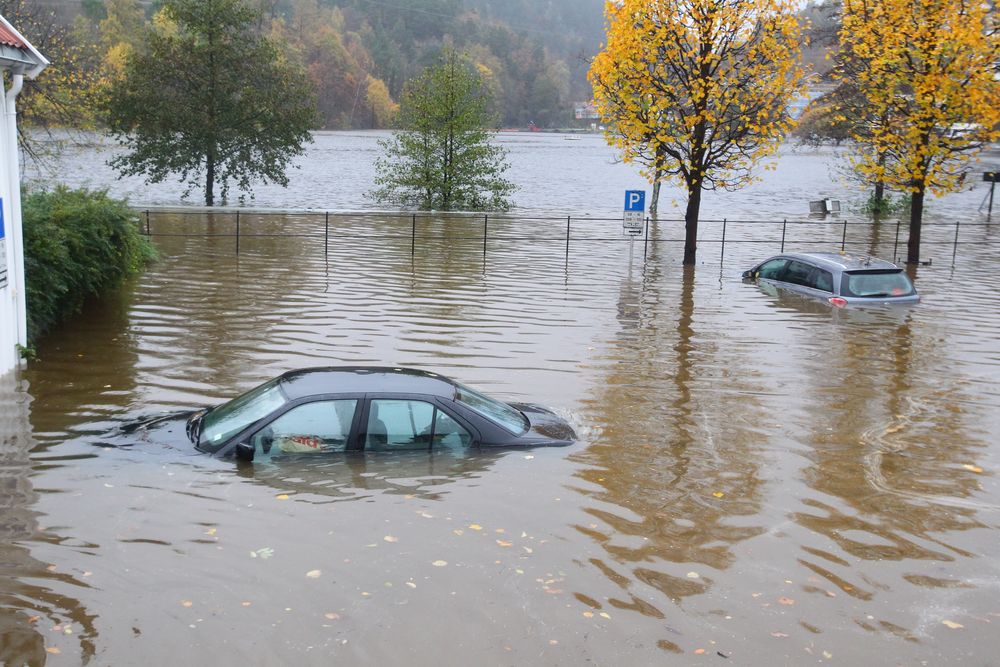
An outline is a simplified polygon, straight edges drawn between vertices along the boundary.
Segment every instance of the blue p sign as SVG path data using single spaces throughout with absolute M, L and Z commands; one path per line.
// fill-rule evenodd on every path
M 627 212 L 644 212 L 645 208 L 645 191 L 640 190 L 638 191 L 626 191 L 625 196 L 625 205 L 624 210 Z

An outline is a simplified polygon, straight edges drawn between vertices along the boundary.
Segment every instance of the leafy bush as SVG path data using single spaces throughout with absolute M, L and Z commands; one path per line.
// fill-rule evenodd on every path
M 29 345 L 63 319 L 80 310 L 85 300 L 119 284 L 126 277 L 138 272 L 156 256 L 153 246 L 140 235 L 132 213 L 124 200 L 110 198 L 105 191 L 75 190 L 59 187 L 51 191 L 38 191 L 24 195 L 23 220 L 27 301 L 27 324 Z

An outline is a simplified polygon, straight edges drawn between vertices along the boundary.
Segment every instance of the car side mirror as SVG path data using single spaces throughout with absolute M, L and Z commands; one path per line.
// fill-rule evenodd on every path
M 255 447 L 251 444 L 246 442 L 242 442 L 236 445 L 235 456 L 238 461 L 245 462 L 253 462 L 255 453 Z

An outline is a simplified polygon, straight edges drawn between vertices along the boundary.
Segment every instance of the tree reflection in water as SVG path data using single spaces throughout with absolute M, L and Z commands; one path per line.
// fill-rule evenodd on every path
M 761 479 L 757 450 L 762 438 L 758 431 L 747 427 L 758 408 L 749 391 L 735 398 L 745 380 L 714 355 L 725 343 L 721 333 L 698 325 L 694 293 L 696 288 L 694 267 L 685 267 L 681 280 L 665 278 L 662 260 L 654 247 L 637 284 L 630 273 L 621 286 L 618 311 L 621 328 L 609 358 L 604 360 L 606 379 L 602 390 L 589 402 L 589 417 L 603 429 L 603 437 L 575 458 L 588 466 L 578 474 L 586 483 L 580 490 L 596 502 L 585 510 L 599 522 L 576 528 L 602 545 L 609 558 L 590 561 L 622 590 L 623 597 L 609 599 L 610 605 L 661 619 L 671 614 L 668 605 L 705 592 L 712 587 L 712 571 L 723 571 L 734 563 L 733 545 L 761 533 L 764 528 L 739 521 L 759 511 Z M 666 650 L 680 650 L 672 641 L 663 638 L 658 645 Z M 692 564 L 701 564 L 700 573 L 689 573 Z

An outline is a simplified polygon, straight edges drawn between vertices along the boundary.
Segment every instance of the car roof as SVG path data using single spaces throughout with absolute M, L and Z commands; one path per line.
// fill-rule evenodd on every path
M 806 252 L 802 253 L 786 253 L 780 256 L 789 258 L 802 260 L 829 270 L 852 271 L 899 269 L 896 265 L 888 261 L 865 255 L 852 255 L 844 253 L 828 252 Z
M 450 398 L 455 396 L 457 388 L 453 381 L 437 374 L 415 369 L 396 367 L 374 367 L 352 366 L 348 367 L 320 367 L 301 369 L 287 372 L 280 376 L 279 383 L 288 396 L 293 400 L 319 394 L 388 392 L 431 395 Z

